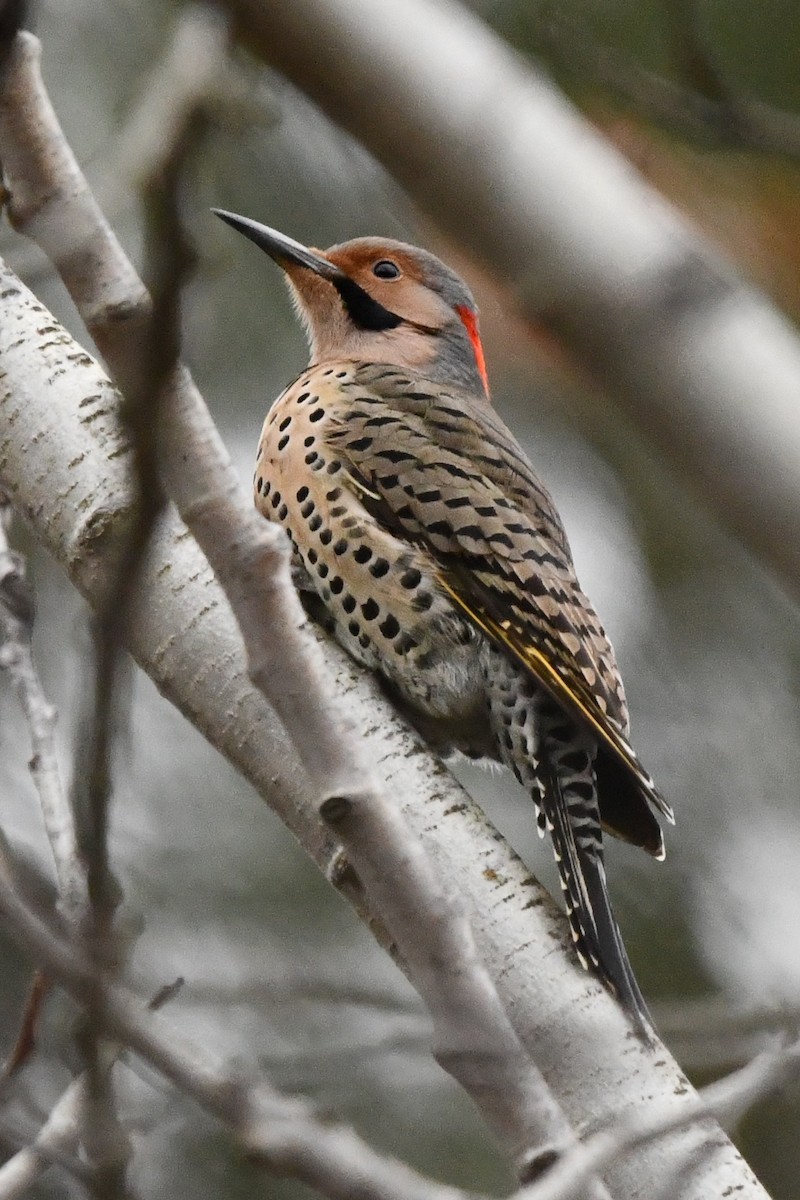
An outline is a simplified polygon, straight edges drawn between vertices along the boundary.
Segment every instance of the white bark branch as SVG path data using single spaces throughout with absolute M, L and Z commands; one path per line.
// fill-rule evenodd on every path
M 648 441 L 755 554 L 773 568 L 792 592 L 800 594 L 800 343 L 791 324 L 727 265 L 534 68 L 453 0 L 405 0 L 400 4 L 377 4 L 369 0 L 225 0 L 247 41 L 371 150 L 438 224 L 508 284 L 525 315 L 549 326 L 618 401 Z

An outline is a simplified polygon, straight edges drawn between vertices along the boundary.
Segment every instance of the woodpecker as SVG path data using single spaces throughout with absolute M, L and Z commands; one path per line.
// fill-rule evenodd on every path
M 249 218 L 215 209 L 214 213 L 265 251 L 283 270 L 310 344 L 310 362 L 270 408 L 260 437 L 254 480 L 255 505 L 266 518 L 284 526 L 293 546 L 296 580 L 307 608 L 357 661 L 377 674 L 394 701 L 437 751 L 496 761 L 510 769 L 532 798 L 540 834 L 552 839 L 573 940 L 582 965 L 597 972 L 646 1035 L 652 1025 L 611 908 L 603 860 L 603 829 L 663 859 L 665 845 L 656 812 L 672 823 L 673 815 L 629 743 L 628 709 L 613 649 L 577 578 L 565 532 L 552 499 L 514 438 L 492 407 L 475 301 L 464 281 L 433 254 L 398 241 L 361 237 L 319 252 Z

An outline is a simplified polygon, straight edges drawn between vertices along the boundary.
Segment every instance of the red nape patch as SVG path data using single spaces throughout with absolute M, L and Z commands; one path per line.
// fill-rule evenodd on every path
M 473 348 L 478 371 L 482 380 L 486 394 L 489 395 L 489 386 L 484 354 L 478 328 L 478 323 L 476 313 L 466 306 L 457 306 L 456 310 L 466 330 Z

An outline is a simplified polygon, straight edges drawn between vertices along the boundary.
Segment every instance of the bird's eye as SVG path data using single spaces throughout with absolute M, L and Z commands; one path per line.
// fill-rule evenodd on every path
M 372 268 L 374 275 L 379 278 L 389 280 L 398 278 L 401 273 L 399 267 L 393 262 L 389 260 L 379 260 Z

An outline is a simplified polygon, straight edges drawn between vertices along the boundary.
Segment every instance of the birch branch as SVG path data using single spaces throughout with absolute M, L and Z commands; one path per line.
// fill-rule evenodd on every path
M 322 807 L 330 810 L 332 798 L 358 812 L 364 829 L 352 841 L 355 864 L 371 905 L 386 926 L 412 980 L 431 1007 L 441 1045 L 440 1062 L 474 1098 L 517 1170 L 529 1179 L 575 1138 L 566 1118 L 512 1028 L 494 986 L 478 956 L 464 911 L 440 882 L 417 837 L 396 815 L 391 799 L 378 784 L 359 743 L 340 715 L 342 711 L 316 644 L 303 632 L 299 602 L 290 584 L 285 537 L 264 522 L 243 498 L 202 400 L 185 370 L 163 360 L 164 372 L 142 378 L 141 362 L 160 366 L 154 350 L 174 315 L 152 305 L 104 220 L 63 137 L 39 76 L 36 40 L 22 34 L 7 75 L 2 144 L 12 218 L 20 229 L 36 236 L 54 262 L 122 390 L 136 398 L 132 411 L 145 413 L 143 385 L 152 385 L 159 397 L 159 428 L 164 482 L 222 584 L 238 618 L 248 651 L 250 677 L 275 707 L 294 744 Z M 130 338 L 123 347 L 118 338 L 120 301 L 131 322 Z M 87 229 L 83 243 L 72 241 L 65 255 L 62 230 Z M 171 245 L 182 243 L 176 215 L 167 215 Z M 387 891 L 382 880 L 390 863 L 394 865 L 395 890 Z M 436 962 L 446 986 L 431 985 L 431 962 Z M 607 1193 L 598 1183 L 586 1191 L 599 1200 Z M 130 287 L 126 295 L 115 289 L 120 279 Z M 148 445 L 138 423 L 138 444 Z M 17 182 L 25 193 L 18 202 Z
M 796 418 L 800 384 L 800 343 L 789 321 L 734 272 L 678 213 L 595 131 L 542 75 L 454 0 L 404 0 L 400 5 L 362 0 L 225 0 L 247 45 L 293 81 L 372 152 L 446 232 L 496 273 L 515 297 L 522 313 L 556 333 L 592 376 L 603 384 L 657 453 L 795 594 L 800 593 L 800 426 Z
M 653 1057 L 633 1037 L 617 1005 L 563 951 L 565 928 L 546 896 L 446 772 L 395 717 L 374 686 L 333 647 L 325 644 L 324 658 L 335 669 L 337 689 L 363 739 L 366 755 L 400 797 L 407 825 L 421 835 L 443 878 L 456 880 L 491 975 L 524 1043 L 534 1052 L 548 1080 L 576 1122 L 596 1121 L 601 1113 L 648 1104 L 662 1096 L 692 1097 L 691 1089 L 666 1052 Z M 124 453 L 115 416 L 116 397 L 97 365 L 73 343 L 6 269 L 0 277 L 5 312 L 0 334 L 5 374 L 0 393 L 0 475 L 38 532 L 90 599 L 99 592 L 119 522 L 125 519 Z M 230 613 L 186 530 L 171 513 L 162 525 L 139 585 L 129 645 L 160 687 L 254 784 L 322 866 L 329 867 L 334 850 L 311 806 L 309 782 L 272 711 L 246 683 L 239 638 Z M 614 1173 L 614 1194 L 634 1200 L 648 1196 L 648 1180 L 665 1177 L 688 1156 L 710 1149 L 687 1196 L 708 1198 L 734 1186 L 743 1200 L 763 1200 L 764 1193 L 722 1133 L 688 1130 L 641 1150 Z M 26 147 L 38 148 L 43 136 L 29 95 L 26 122 L 7 102 L 0 112 L 0 149 L 7 164 L 11 146 L 22 164 Z M 130 315 L 129 292 L 113 274 L 105 278 L 106 296 L 117 301 L 119 317 Z M 77 225 L 107 236 L 97 218 L 88 213 L 77 217 Z M 365 897 L 348 882 L 338 881 L 363 913 Z M 224 455 L 212 426 L 207 428 L 212 451 Z M 96 248 L 100 255 L 109 247 L 104 239 Z

